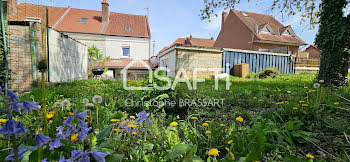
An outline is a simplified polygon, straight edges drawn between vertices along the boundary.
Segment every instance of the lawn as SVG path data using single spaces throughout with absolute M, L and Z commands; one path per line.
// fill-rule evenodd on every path
M 203 83 L 198 83 L 197 90 L 189 90 L 185 83 L 179 83 L 174 90 L 157 90 L 146 80 L 129 80 L 129 86 L 150 87 L 148 91 L 136 91 L 124 90 L 122 81 L 87 80 L 70 82 L 48 87 L 46 95 L 47 109 L 48 129 L 45 133 L 45 127 L 43 105 L 39 110 L 23 113 L 13 111 L 10 115 L 3 113 L 0 134 L 11 116 L 15 120 L 21 122 L 28 131 L 12 135 L 12 140 L 6 141 L 9 134 L 2 136 L 0 158 L 8 158 L 14 139 L 19 140 L 20 157 L 27 161 L 37 161 L 45 158 L 49 161 L 56 161 L 66 159 L 83 161 L 87 159 L 99 161 L 106 159 L 106 161 L 319 161 L 350 161 L 350 122 L 349 103 L 350 95 L 348 87 L 323 87 L 321 83 L 315 83 L 316 74 L 300 74 L 296 75 L 281 75 L 275 78 L 260 79 L 254 78 L 230 78 L 231 86 L 227 91 L 225 80 L 219 80 L 218 91 L 214 87 L 215 80 L 207 80 Z M 28 101 L 37 101 L 43 99 L 41 89 L 35 89 L 30 92 L 20 96 L 17 102 Z M 165 85 L 163 81 L 156 80 L 157 85 Z M 20 112 L 27 110 L 20 108 Z

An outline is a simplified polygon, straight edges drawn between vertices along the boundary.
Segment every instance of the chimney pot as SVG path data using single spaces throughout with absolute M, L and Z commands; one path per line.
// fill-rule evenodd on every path
M 104 23 L 108 24 L 109 22 L 109 5 L 107 0 L 103 0 L 102 3 L 102 23 Z
M 209 38 L 212 40 L 214 40 L 214 37 Z
M 228 13 L 224 11 L 222 13 L 222 21 L 221 28 L 223 28 L 224 23 L 228 15 Z

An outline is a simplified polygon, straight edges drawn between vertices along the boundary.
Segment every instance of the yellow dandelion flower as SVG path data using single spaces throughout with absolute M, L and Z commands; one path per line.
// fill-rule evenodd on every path
M 114 132 L 119 132 L 119 129 L 113 129 Z
M 234 154 L 231 152 L 229 152 L 230 157 L 234 160 L 235 158 Z
M 91 116 L 88 115 L 85 117 L 89 118 Z
M 308 158 L 314 159 L 314 156 L 311 154 L 309 153 L 305 156 Z
M 236 121 L 243 122 L 243 118 L 241 116 L 237 116 L 239 117 L 236 117 Z
M 339 105 L 339 102 L 334 102 L 334 105 Z
M 58 101 L 57 99 L 57 102 L 61 102 L 62 100 L 63 99 L 59 99 Z
M 204 133 L 209 134 L 211 134 L 211 132 L 212 131 L 208 130 Z
M 55 111 L 50 111 L 49 114 L 55 114 Z
M 71 112 L 68 112 L 69 115 L 74 116 L 75 114 Z
M 279 105 L 284 104 L 283 100 L 282 102 L 278 102 L 275 104 Z
M 46 117 L 49 121 L 52 117 L 53 119 L 54 114 L 50 113 L 46 115 Z
M 67 119 L 67 117 L 63 117 L 63 119 Z
M 228 147 L 226 147 L 224 148 L 228 151 L 230 151 Z
M 299 103 L 304 103 L 306 101 L 299 101 Z
M 308 104 L 302 104 L 303 108 L 304 107 L 308 106 Z
M 132 128 L 136 128 L 137 126 L 138 125 L 134 125 L 132 124 L 127 127 Z
M 297 107 L 294 107 L 291 109 L 296 110 L 297 110 Z
M 43 129 L 41 128 L 39 128 L 39 130 L 41 133 Z
M 212 149 L 210 149 L 208 153 L 209 156 L 218 156 L 219 154 L 219 153 L 218 149 L 214 148 Z
M 230 144 L 234 141 L 232 140 L 230 140 L 226 143 L 229 144 Z
M 220 124 L 220 126 L 224 127 L 225 125 L 224 124 Z
M 77 133 L 71 136 L 71 141 L 74 141 L 78 139 L 78 134 Z
M 115 123 L 116 122 L 120 122 L 120 119 L 111 119 L 110 121 Z
M 205 123 L 211 123 L 211 121 L 205 121 Z
M 54 120 L 49 120 L 50 125 L 53 121 Z
M 7 119 L 0 119 L 0 123 L 6 123 Z
M 138 132 L 134 131 L 133 130 L 132 135 L 137 135 L 137 133 Z
M 253 97 L 253 99 L 257 99 L 257 97 Z
M 206 123 L 203 123 L 202 126 L 208 126 L 210 124 Z
M 199 118 L 195 117 L 191 117 L 192 120 L 197 120 Z
M 268 95 L 271 97 L 272 97 L 272 95 Z
M 308 89 L 308 87 L 303 87 L 306 89 Z
M 179 125 L 178 124 L 176 121 L 172 121 L 174 122 L 170 123 L 170 127 L 171 126 L 175 127 Z

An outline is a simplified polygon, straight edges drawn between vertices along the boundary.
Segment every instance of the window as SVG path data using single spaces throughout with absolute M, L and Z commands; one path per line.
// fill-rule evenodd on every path
M 87 23 L 88 19 L 89 18 L 82 18 L 77 22 L 83 23 Z
M 288 30 L 286 30 L 283 35 L 292 36 L 293 36 L 291 32 Z
M 248 14 L 244 13 L 246 12 L 241 12 L 243 16 L 248 17 Z
M 123 55 L 121 56 L 128 57 L 130 56 L 130 48 L 128 47 L 123 47 L 122 50 L 123 54 L 122 52 Z
M 272 29 L 268 24 L 267 26 L 265 26 L 262 30 L 262 32 L 271 34 L 275 34 L 274 33 Z

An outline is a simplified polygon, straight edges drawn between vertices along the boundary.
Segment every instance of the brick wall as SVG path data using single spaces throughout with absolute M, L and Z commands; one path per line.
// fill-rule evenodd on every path
M 321 52 L 317 49 L 313 47 L 309 47 L 304 51 L 309 52 L 309 59 L 320 59 Z

